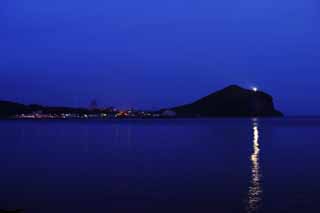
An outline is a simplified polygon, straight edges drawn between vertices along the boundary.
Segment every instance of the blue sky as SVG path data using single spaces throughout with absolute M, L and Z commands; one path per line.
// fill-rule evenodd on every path
M 53 1 L 33 0 L 1 0 L 0 5 L 0 80 L 1 86 L 0 99 L 53 105 L 87 106 L 92 99 L 97 99 L 99 104 L 104 106 L 131 107 L 153 109 L 187 103 L 231 84 L 238 84 L 245 87 L 256 86 L 274 96 L 277 108 L 290 115 L 320 115 L 320 49 L 320 4 L 315 0 L 228 0 L 220 1 L 198 0 L 172 0 L 168 1 L 132 0 L 107 1 L 103 0 L 57 0 Z

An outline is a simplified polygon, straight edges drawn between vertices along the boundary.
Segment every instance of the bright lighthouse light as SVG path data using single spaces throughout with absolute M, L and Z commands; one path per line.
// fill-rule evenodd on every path
M 252 90 L 255 92 L 259 91 L 258 90 L 258 88 L 256 87 L 252 87 Z

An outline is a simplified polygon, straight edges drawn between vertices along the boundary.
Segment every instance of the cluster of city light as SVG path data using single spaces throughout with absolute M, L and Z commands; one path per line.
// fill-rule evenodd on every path
M 72 113 L 57 113 L 53 114 L 47 113 L 40 111 L 33 112 L 28 114 L 19 114 L 15 116 L 15 118 L 20 119 L 88 119 L 92 118 L 93 119 L 124 118 L 153 118 L 164 117 L 167 115 L 165 114 L 154 113 L 141 111 L 125 110 L 117 110 L 107 113 L 103 112 L 91 113 L 82 114 Z

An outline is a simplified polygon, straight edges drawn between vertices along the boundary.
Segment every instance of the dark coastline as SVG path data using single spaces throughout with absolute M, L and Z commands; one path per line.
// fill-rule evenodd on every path
M 230 86 L 225 88 L 200 99 L 192 103 L 167 109 L 163 109 L 159 111 L 151 111 L 135 110 L 131 109 L 127 110 L 119 110 L 111 107 L 103 108 L 80 108 L 43 106 L 36 104 L 27 105 L 8 101 L 0 101 L 0 118 L 47 118 L 54 119 L 77 118 L 81 119 L 100 118 L 115 118 L 119 119 L 128 118 L 141 118 L 145 119 L 158 118 L 231 118 L 266 117 L 284 117 L 283 113 L 275 109 L 272 96 L 260 91 L 256 91 L 245 89 L 235 85 Z

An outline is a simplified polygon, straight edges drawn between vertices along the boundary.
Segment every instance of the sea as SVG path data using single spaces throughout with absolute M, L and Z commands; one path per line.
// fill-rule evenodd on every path
M 189 213 L 252 213 L 256 212 L 271 213 L 281 212 L 285 213 L 320 212 L 320 118 L 312 117 L 293 117 L 263 119 L 259 118 L 241 119 L 153 119 L 118 120 L 0 120 L 0 209 L 12 210 L 21 209 L 26 213 L 98 213 L 103 212 L 118 213 Z

